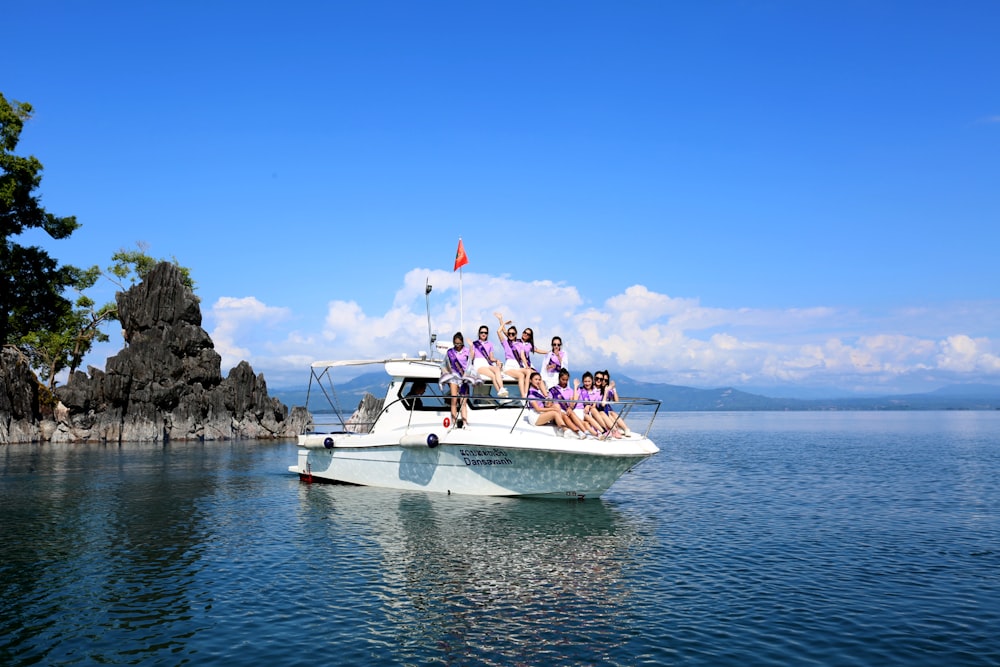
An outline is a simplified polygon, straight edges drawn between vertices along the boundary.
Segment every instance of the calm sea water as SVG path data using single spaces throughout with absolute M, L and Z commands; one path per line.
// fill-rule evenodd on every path
M 1000 665 L 1000 412 L 855 413 L 664 413 L 653 431 L 663 452 L 619 481 L 602 499 L 583 502 L 469 498 L 339 486 L 303 485 L 285 471 L 294 461 L 294 444 L 262 442 L 110 446 L 11 446 L 0 448 L 0 665 L 157 664 L 594 665 Z

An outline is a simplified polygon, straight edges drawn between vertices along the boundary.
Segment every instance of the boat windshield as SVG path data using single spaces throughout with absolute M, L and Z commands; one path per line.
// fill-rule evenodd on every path
M 407 378 L 401 383 L 398 395 L 400 400 L 407 409 L 431 411 L 449 410 L 450 391 L 447 387 L 443 389 L 435 382 L 430 382 L 420 378 Z M 469 405 L 473 408 L 502 408 L 521 409 L 521 403 L 516 385 L 507 386 L 511 396 L 504 399 L 497 398 L 493 393 L 490 385 L 483 384 L 475 387 L 470 397 Z

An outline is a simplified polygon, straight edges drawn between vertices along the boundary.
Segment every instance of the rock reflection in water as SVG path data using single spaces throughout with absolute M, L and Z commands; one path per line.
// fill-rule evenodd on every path
M 446 496 L 341 486 L 314 486 L 303 494 L 305 512 L 325 512 L 331 538 L 338 543 L 364 523 L 375 550 L 367 555 L 364 549 L 344 557 L 371 557 L 381 583 L 369 587 L 381 604 L 375 613 L 358 615 L 359 629 L 367 629 L 376 654 L 392 653 L 401 662 L 419 662 L 436 652 L 446 661 L 474 657 L 484 663 L 536 662 L 548 655 L 566 657 L 568 647 L 587 660 L 601 660 L 631 637 L 625 619 L 619 617 L 631 593 L 623 573 L 640 533 L 628 518 L 604 501 L 570 502 L 543 500 Z
M 4 628 L 18 628 L 0 654 L 61 665 L 74 660 L 113 663 L 126 652 L 135 662 L 166 652 L 185 650 L 191 633 L 188 623 L 196 613 L 192 597 L 208 520 L 198 504 L 216 492 L 220 452 L 191 443 L 168 446 L 157 443 L 134 443 L 126 450 L 115 445 L 58 443 L 43 446 L 27 445 L 8 449 L 2 471 L 9 481 L 19 477 L 35 481 L 16 487 L 19 493 L 1 494 L 5 510 L 1 574 L 3 598 L 11 603 L 0 616 L 0 639 Z

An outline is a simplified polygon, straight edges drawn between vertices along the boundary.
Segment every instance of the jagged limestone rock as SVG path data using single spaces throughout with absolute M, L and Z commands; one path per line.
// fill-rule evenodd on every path
M 355 411 L 347 421 L 345 425 L 346 430 L 361 433 L 366 433 L 370 432 L 371 426 L 375 421 L 383 409 L 384 403 L 384 398 L 379 398 L 370 393 L 366 392 L 359 403 Z
M 90 441 L 118 442 L 129 441 L 210 440 L 295 437 L 312 422 L 306 409 L 288 410 L 279 400 L 268 396 L 264 375 L 255 375 L 249 364 L 241 361 L 224 379 L 220 372 L 221 360 L 208 333 L 203 330 L 199 300 L 184 283 L 180 270 L 173 263 L 159 263 L 142 282 L 116 296 L 126 347 L 108 359 L 104 372 L 94 368 L 74 373 L 55 393 L 61 403 L 46 416 L 39 406 L 38 383 L 24 361 L 18 362 L 5 349 L 2 370 L 5 390 L 0 398 L 0 443 L 48 440 L 59 442 Z M 32 383 L 22 377 L 26 369 Z M 6 376 L 20 378 L 16 384 Z
M 25 357 L 14 347 L 4 346 L 0 352 L 0 442 L 35 442 L 41 439 L 40 423 L 42 416 L 40 397 L 41 388 Z

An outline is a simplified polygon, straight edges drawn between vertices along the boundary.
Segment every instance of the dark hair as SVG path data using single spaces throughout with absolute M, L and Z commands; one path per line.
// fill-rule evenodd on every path
M 464 345 L 464 337 L 462 333 L 460 332 L 456 332 L 453 337 L 453 344 L 456 340 L 460 340 Z
M 484 329 L 488 335 L 489 331 L 489 327 L 487 325 L 483 324 L 484 325 L 480 325 L 479 330 L 478 328 L 477 333 L 482 333 Z
M 556 335 L 557 336 L 553 336 L 551 340 L 551 344 L 554 344 L 557 340 L 561 345 L 563 342 L 560 336 Z
M 590 377 L 592 380 L 593 382 L 593 375 L 590 371 L 586 371 L 582 376 L 582 379 L 587 379 L 585 378 Z
M 567 378 L 569 378 L 569 371 L 564 368 L 559 371 L 558 376 L 560 379 L 565 376 Z

